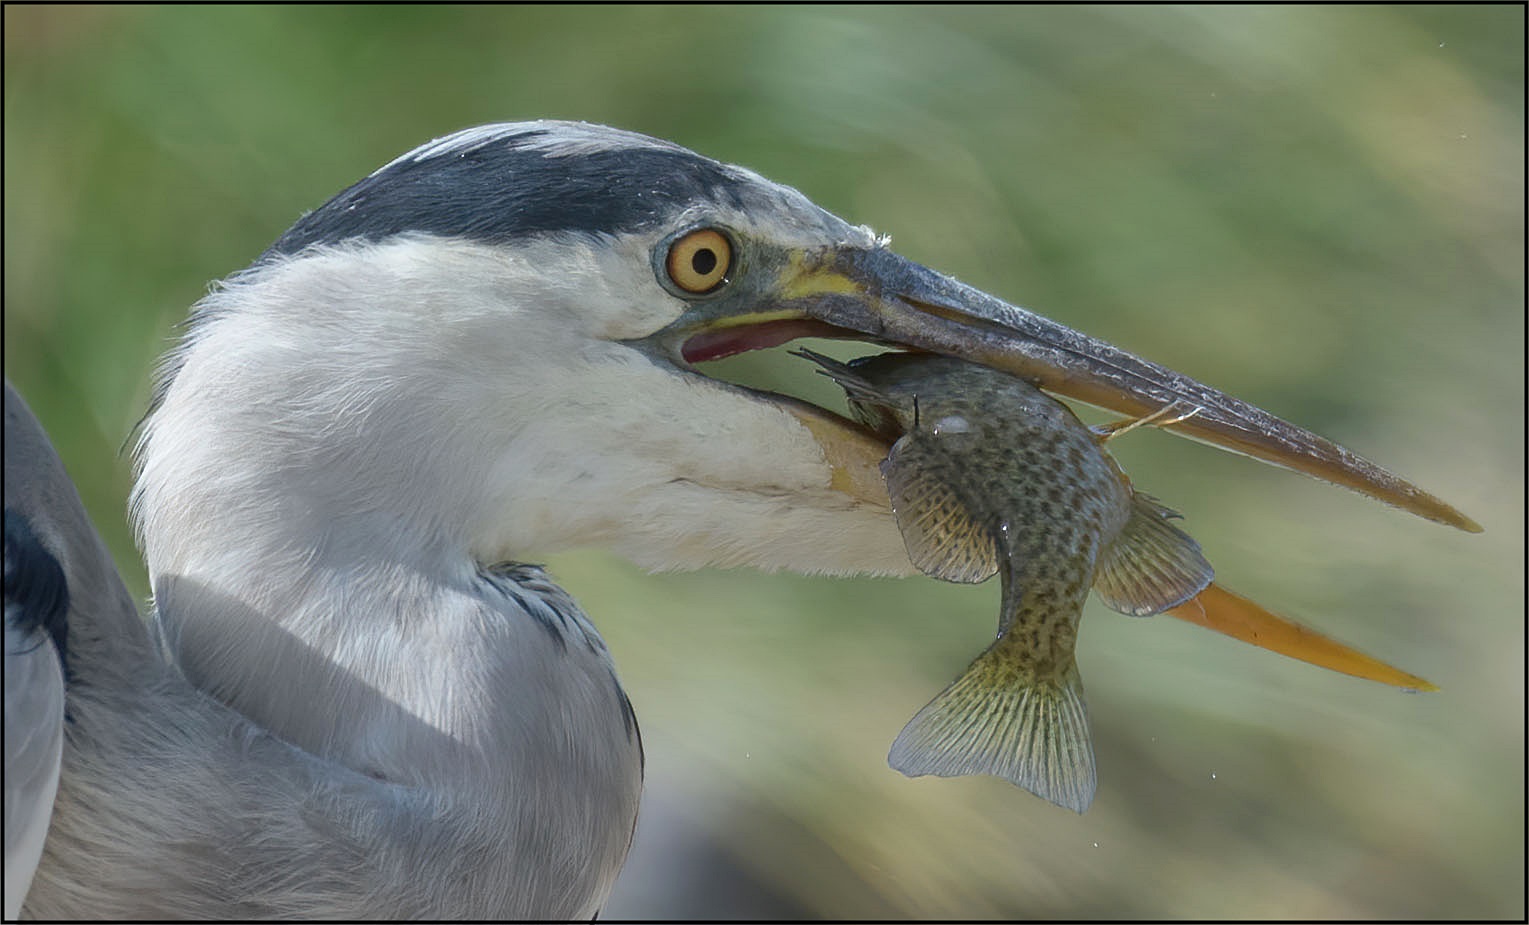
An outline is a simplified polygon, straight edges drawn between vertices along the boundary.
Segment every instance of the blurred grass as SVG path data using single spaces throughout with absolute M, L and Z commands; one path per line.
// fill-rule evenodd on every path
M 1485 536 L 1456 534 L 1341 491 L 1152 432 L 1111 445 L 1136 482 L 1184 512 L 1226 584 L 1441 684 L 1441 695 L 1411 696 L 1311 669 L 1168 620 L 1133 621 L 1091 610 L 1079 650 L 1098 738 L 1100 795 L 1078 818 L 992 779 L 909 781 L 885 768 L 883 753 L 901 725 L 991 638 L 997 591 L 923 581 L 832 581 L 736 572 L 649 576 L 597 552 L 558 556 L 550 564 L 601 625 L 644 723 L 651 790 L 633 859 L 608 914 L 722 917 L 747 911 L 693 885 L 653 847 L 665 826 L 698 834 L 796 913 L 823 916 L 1024 917 L 1520 918 L 1524 917 L 1524 129 L 1523 8 L 1515 6 L 1047 7 L 63 7 L 5 6 L 5 370 L 48 428 L 137 594 L 146 587 L 123 517 L 129 462 L 119 451 L 146 402 L 150 369 L 206 282 L 242 267 L 302 212 L 412 145 L 471 123 L 541 117 L 589 119 L 659 135 L 790 184 L 846 218 L 892 234 L 899 252 L 1209 382 L 1322 433 L 1417 481 L 1484 523 Z M 816 380 L 779 357 L 742 357 L 729 373 L 803 394 Z

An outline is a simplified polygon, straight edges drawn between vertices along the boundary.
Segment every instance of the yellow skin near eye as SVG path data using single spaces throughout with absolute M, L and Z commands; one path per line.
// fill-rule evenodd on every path
M 724 281 L 731 265 L 731 245 L 726 236 L 712 229 L 700 229 L 684 236 L 672 244 L 666 262 L 666 269 L 673 283 L 686 292 L 700 294 L 712 290 Z

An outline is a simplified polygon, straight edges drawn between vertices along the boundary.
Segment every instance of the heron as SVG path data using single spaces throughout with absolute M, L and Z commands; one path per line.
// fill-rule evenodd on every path
M 1193 406 L 1165 429 L 1345 486 L 1437 522 L 1480 529 L 1448 504 L 1335 444 L 1210 387 L 896 255 L 886 238 L 830 214 L 793 189 L 650 136 L 586 123 L 539 121 L 476 126 L 432 141 L 389 162 L 300 219 L 247 268 L 226 278 L 194 307 L 183 335 L 162 363 L 135 445 L 130 515 L 153 590 L 148 622 L 142 622 L 42 428 L 7 382 L 5 411 L 6 917 L 590 918 L 601 910 L 630 847 L 645 766 L 638 721 L 596 626 L 536 562 L 561 549 L 602 546 L 652 570 L 740 566 L 834 575 L 912 573 L 879 471 L 885 440 L 828 408 L 716 379 L 702 363 L 810 336 L 950 355 L 1022 376 L 1050 391 L 1133 417 Z

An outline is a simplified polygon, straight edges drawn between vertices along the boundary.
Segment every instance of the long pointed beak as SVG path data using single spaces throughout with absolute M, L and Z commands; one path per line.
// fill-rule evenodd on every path
M 1181 620 L 1203 626 L 1244 642 L 1320 667 L 1412 691 L 1432 692 L 1440 689 L 1422 678 L 1403 671 L 1295 621 L 1268 611 L 1255 602 L 1212 583 L 1194 598 L 1164 612 Z
M 966 359 L 1028 379 L 1047 390 L 1129 416 L 1143 417 L 1175 405 L 1180 411 L 1158 426 L 1197 440 L 1343 486 L 1431 520 L 1474 533 L 1483 528 L 1444 501 L 1338 445 L 1202 383 L 1024 309 L 1019 308 L 883 249 L 844 248 L 825 251 L 797 262 L 775 306 L 779 317 L 792 317 L 855 332 L 873 340 Z

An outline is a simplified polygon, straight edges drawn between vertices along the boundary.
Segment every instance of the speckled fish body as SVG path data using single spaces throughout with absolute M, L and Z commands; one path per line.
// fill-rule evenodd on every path
M 1140 616 L 1160 612 L 1192 598 L 1211 581 L 1213 573 L 1194 540 L 1168 522 L 1175 514 L 1135 490 L 1103 448 L 1104 437 L 1083 424 L 1069 409 L 1022 379 L 971 363 L 923 354 L 892 353 L 843 364 L 802 350 L 847 391 L 852 415 L 894 444 L 881 467 L 911 561 L 924 573 L 949 581 L 980 582 L 998 573 L 1003 585 L 997 640 L 909 723 L 891 748 L 889 762 L 908 776 L 988 773 L 1001 776 L 1059 805 L 1082 813 L 1092 800 L 1097 776 L 1082 685 L 1074 655 L 1080 616 L 1091 588 L 1115 610 Z

